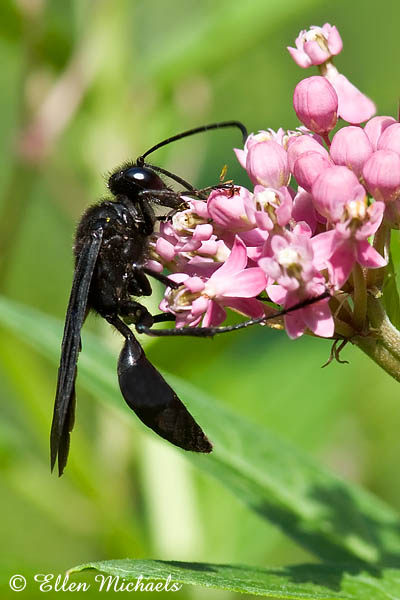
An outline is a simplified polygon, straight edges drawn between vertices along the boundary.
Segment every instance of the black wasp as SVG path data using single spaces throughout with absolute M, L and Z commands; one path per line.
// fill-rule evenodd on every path
M 145 268 L 149 238 L 154 230 L 156 220 L 152 203 L 175 209 L 183 205 L 180 195 L 167 187 L 158 173 L 164 174 L 184 186 L 189 193 L 196 193 L 195 189 L 181 178 L 161 168 L 145 163 L 144 158 L 155 150 L 171 142 L 193 134 L 217 128 L 236 127 L 240 129 L 245 142 L 248 133 L 240 122 L 230 121 L 203 126 L 181 133 L 165 140 L 154 146 L 132 163 L 117 169 L 107 181 L 112 197 L 88 208 L 79 222 L 74 243 L 75 267 L 73 282 L 66 316 L 50 441 L 52 470 L 57 459 L 60 476 L 66 466 L 75 411 L 75 385 L 78 357 L 81 347 L 80 332 L 88 312 L 92 309 L 110 323 L 126 339 L 118 361 L 118 375 L 121 392 L 128 405 L 146 425 L 162 437 L 185 450 L 207 453 L 212 451 L 212 444 L 173 390 L 146 357 L 143 349 L 126 323 L 134 324 L 138 331 L 153 334 L 151 328 L 154 323 L 171 319 L 171 315 L 151 315 L 146 308 L 132 298 L 151 295 L 152 290 L 147 276 L 151 276 L 170 286 L 175 285 L 167 277 Z M 178 330 L 159 330 L 156 334 L 176 334 Z M 212 330 L 204 331 L 203 335 L 213 334 Z

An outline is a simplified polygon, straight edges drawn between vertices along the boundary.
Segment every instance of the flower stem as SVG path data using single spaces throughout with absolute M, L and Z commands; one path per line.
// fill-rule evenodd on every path
M 329 136 L 329 134 L 327 133 L 323 133 L 325 134 L 321 134 L 321 135 L 328 147 L 328 149 L 331 145 L 331 142 Z
M 390 375 L 395 379 L 400 382 L 400 333 L 390 322 L 383 307 L 381 300 L 369 295 L 367 303 L 367 313 L 371 327 L 370 335 L 356 335 L 350 341 L 361 349 Z
M 384 220 L 374 236 L 373 247 L 387 260 L 389 259 L 390 243 L 390 227 Z M 382 289 L 384 280 L 386 267 L 384 267 L 377 269 L 371 269 L 368 274 L 367 284 L 369 288 L 377 287 L 378 289 Z
M 365 277 L 363 270 L 359 263 L 356 263 L 353 269 L 354 298 L 353 296 L 354 303 L 353 320 L 353 324 L 356 331 L 361 332 L 365 324 L 367 312 L 367 289 Z

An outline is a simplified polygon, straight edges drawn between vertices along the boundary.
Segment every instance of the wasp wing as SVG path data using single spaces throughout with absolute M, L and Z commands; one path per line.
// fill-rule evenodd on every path
M 89 290 L 96 262 L 102 242 L 103 229 L 100 227 L 92 231 L 81 251 L 76 266 L 66 317 L 62 343 L 60 364 L 58 372 L 58 378 L 50 440 L 51 460 L 51 469 L 53 470 L 58 455 L 58 463 L 59 475 L 61 476 L 67 462 L 70 440 L 70 436 L 74 423 L 75 401 L 75 383 L 78 357 L 81 346 L 80 332 L 86 316 Z
M 142 347 L 133 335 L 126 340 L 119 358 L 118 369 L 119 384 L 122 394 L 128 405 L 145 425 L 173 444 L 186 450 L 208 453 L 212 451 L 212 445 L 202 430 L 169 385 L 158 371 L 146 357 Z

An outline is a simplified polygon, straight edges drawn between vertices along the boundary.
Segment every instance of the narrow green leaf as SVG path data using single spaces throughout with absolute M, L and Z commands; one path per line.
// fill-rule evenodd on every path
M 182 380 L 166 376 L 214 443 L 212 455 L 202 456 L 186 453 L 187 457 L 203 470 L 213 475 L 262 517 L 274 523 L 300 544 L 323 560 L 346 563 L 357 561 L 395 566 L 400 564 L 400 521 L 397 513 L 377 498 L 356 486 L 343 481 L 320 466 L 306 454 L 262 427 L 250 423 L 223 407 Z M 62 324 L 57 320 L 41 314 L 33 309 L 0 298 L 0 321 L 58 364 Z M 127 410 L 117 387 L 116 358 L 96 337 L 84 332 L 83 341 L 84 350 L 80 356 L 78 381 L 97 397 Z
M 388 266 L 386 268 L 386 275 L 383 290 L 383 298 L 385 307 L 391 323 L 400 330 L 400 302 L 396 279 L 396 273 L 392 255 L 390 255 Z
M 98 587 L 103 581 L 103 589 L 118 587 L 132 581 L 131 587 L 138 590 L 145 587 L 147 579 L 167 581 L 170 590 L 173 582 L 181 584 L 190 584 L 282 599 L 345 600 L 394 600 L 400 598 L 400 571 L 389 569 L 360 568 L 338 565 L 297 565 L 284 568 L 268 568 L 241 566 L 149 560 L 124 560 L 92 562 L 69 569 L 69 574 L 88 569 L 94 569 L 112 577 L 96 576 L 96 583 Z

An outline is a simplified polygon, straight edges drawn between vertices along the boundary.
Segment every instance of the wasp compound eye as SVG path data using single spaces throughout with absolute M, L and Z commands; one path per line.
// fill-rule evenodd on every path
M 132 167 L 123 172 L 125 173 L 123 174 L 125 181 L 133 182 L 137 184 L 146 189 L 162 189 L 166 187 L 161 179 L 155 172 L 148 168 L 144 167 Z
M 120 169 L 112 174 L 108 182 L 109 188 L 114 195 L 122 194 L 129 195 L 137 192 L 143 189 L 150 190 L 156 190 L 165 189 L 165 185 L 161 178 L 150 168 L 134 166 Z

